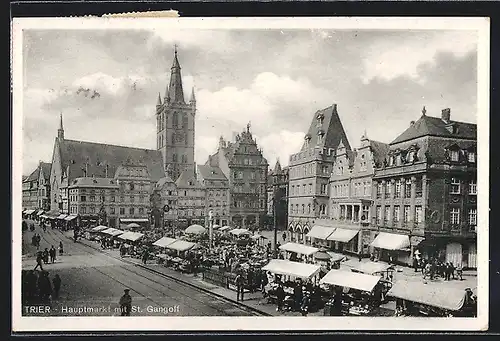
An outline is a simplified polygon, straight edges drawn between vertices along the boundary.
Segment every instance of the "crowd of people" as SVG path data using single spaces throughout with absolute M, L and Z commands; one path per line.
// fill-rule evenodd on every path
M 22 270 L 22 297 L 25 304 L 42 303 L 48 303 L 53 299 L 58 299 L 61 287 L 61 278 L 59 274 L 57 274 L 51 279 L 48 271 L 44 270 L 40 271 L 32 270 Z

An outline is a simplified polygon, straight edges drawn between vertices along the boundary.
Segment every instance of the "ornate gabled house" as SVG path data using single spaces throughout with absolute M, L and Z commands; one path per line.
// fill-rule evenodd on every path
M 177 190 L 177 204 L 178 220 L 180 228 L 185 228 L 193 224 L 205 225 L 206 192 L 206 190 L 197 178 L 196 173 L 189 171 L 183 171 L 175 183 Z
M 177 206 L 177 200 L 178 196 L 177 191 L 177 187 L 174 181 L 167 174 L 164 178 L 160 179 L 156 184 L 154 188 L 152 198 L 151 196 L 152 215 L 154 218 L 158 214 L 164 228 L 171 229 L 175 226 L 178 219 Z M 161 224 L 158 221 L 157 224 Z
M 42 211 L 49 211 L 49 202 L 48 198 L 50 194 L 49 178 L 50 172 L 51 164 L 40 161 L 36 169 L 23 179 L 22 190 L 22 204 L 23 210 L 35 211 L 30 214 L 32 215 L 36 215 Z
M 304 142 L 300 151 L 290 156 L 289 163 L 288 229 L 291 234 L 291 239 L 301 242 L 305 241 L 304 235 L 308 234 L 318 219 L 324 219 L 328 217 L 329 203 L 328 184 L 334 161 L 337 148 L 341 142 L 349 153 L 351 149 L 339 116 L 337 110 L 337 105 L 335 104 L 324 109 L 317 111 L 314 115 L 308 131 L 304 137 Z
M 394 260 L 411 264 L 416 249 L 425 257 L 435 257 L 447 262 L 472 268 L 476 268 L 477 183 L 476 124 L 452 121 L 450 108 L 442 110 L 441 117 L 428 116 L 424 107 L 420 119 L 413 123 L 390 144 L 390 149 L 383 165 L 375 170 L 372 195 L 375 211 L 371 216 L 372 224 L 376 229 L 372 246 L 386 259 L 391 253 Z
M 372 205 L 372 178 L 376 167 L 380 167 L 383 163 L 389 149 L 389 145 L 384 143 L 368 139 L 365 132 L 360 141 L 360 147 L 352 151 L 347 151 L 342 141 L 337 148 L 336 157 L 330 177 L 330 202 L 331 208 L 329 221 L 318 221 L 318 225 L 336 229 L 333 233 L 326 238 L 328 242 L 336 251 L 365 255 L 369 253 L 368 246 L 370 242 L 370 217 Z
M 82 141 L 71 140 L 65 139 L 62 118 L 61 114 L 60 126 L 54 145 L 50 175 L 50 208 L 53 213 L 79 215 L 84 213 L 80 209 L 85 210 L 85 216 L 94 208 L 95 217 L 89 218 L 88 222 L 93 224 L 98 222 L 97 212 L 101 212 L 96 203 L 91 203 L 82 204 L 83 200 L 77 194 L 68 192 L 71 186 L 79 185 L 81 181 L 87 183 L 94 184 L 94 180 L 87 179 L 110 179 L 103 182 L 115 179 L 121 181 L 129 187 L 140 188 L 139 192 L 132 190 L 128 190 L 115 196 L 110 192 L 104 195 L 104 202 L 110 202 L 118 196 L 123 198 L 123 206 L 117 207 L 118 211 L 113 214 L 109 205 L 103 205 L 108 217 L 108 224 L 114 222 L 110 218 L 122 216 L 131 219 L 147 220 L 147 211 L 145 206 L 139 204 L 143 195 L 145 202 L 149 202 L 149 194 L 152 185 L 165 176 L 163 159 L 160 151 Z M 101 195 L 97 193 L 98 187 L 92 189 L 87 187 L 85 191 L 93 191 L 102 200 Z M 144 207 L 144 215 L 140 210 L 139 206 Z M 122 208 L 124 213 L 120 215 Z
M 209 160 L 206 162 L 206 166 L 219 167 L 229 181 L 230 195 L 230 208 L 229 213 L 231 226 L 243 228 L 255 228 L 262 227 L 266 216 L 267 178 L 268 164 L 251 133 L 249 123 L 246 130 L 236 135 L 234 141 L 230 142 L 226 142 L 223 137 L 220 138 L 217 152 L 213 155 L 209 156 Z
M 156 106 L 157 136 L 157 150 L 161 152 L 164 162 L 164 169 L 168 171 L 170 178 L 176 181 L 184 170 L 192 175 L 196 170 L 194 157 L 195 151 L 194 143 L 195 139 L 196 100 L 194 90 L 192 88 L 191 98 L 189 102 L 185 101 L 181 73 L 181 68 L 178 60 L 177 49 L 175 48 L 174 60 L 171 69 L 170 82 L 166 89 L 163 103 L 159 93 Z
M 198 165 L 198 177 L 200 182 L 205 189 L 207 204 L 205 210 L 205 217 L 209 218 L 209 212 L 212 211 L 213 221 L 214 225 L 224 226 L 228 225 L 229 219 L 229 213 L 230 209 L 229 204 L 230 200 L 229 181 L 220 168 L 218 167 L 207 165 Z M 209 222 L 207 221 L 207 227 Z

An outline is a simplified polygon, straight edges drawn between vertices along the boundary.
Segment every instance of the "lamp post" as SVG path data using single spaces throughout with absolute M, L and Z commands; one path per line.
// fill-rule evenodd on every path
M 278 199 L 277 194 L 277 184 L 273 182 L 273 218 L 274 238 L 274 259 L 278 258 L 277 239 L 277 203 Z
M 210 252 L 212 250 L 213 238 L 213 211 L 211 210 L 209 210 L 209 244 L 209 248 Z

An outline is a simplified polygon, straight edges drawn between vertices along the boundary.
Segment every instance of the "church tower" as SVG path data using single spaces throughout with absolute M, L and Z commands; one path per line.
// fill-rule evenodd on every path
M 196 101 L 193 88 L 190 101 L 186 102 L 182 83 L 181 68 L 178 59 L 177 48 L 175 45 L 174 58 L 173 63 L 171 68 L 170 81 L 166 89 L 163 102 L 159 93 L 156 106 L 157 132 L 157 150 L 161 151 L 163 157 L 165 170 L 171 178 L 175 181 L 183 171 L 187 171 L 194 175 L 195 170 L 194 153 L 195 129 Z

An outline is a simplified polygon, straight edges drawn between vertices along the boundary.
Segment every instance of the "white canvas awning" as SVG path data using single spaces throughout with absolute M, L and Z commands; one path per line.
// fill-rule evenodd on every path
M 29 209 L 24 212 L 23 213 L 27 214 L 31 214 L 35 212 L 35 210 L 33 209 Z
M 287 243 L 279 247 L 280 250 L 302 254 L 308 256 L 313 254 L 319 251 L 319 249 L 317 248 L 301 244 L 295 243 Z
M 113 228 L 109 228 L 103 231 L 101 232 L 112 236 L 117 236 L 124 233 L 124 231 Z
M 229 226 L 224 226 L 219 229 L 217 230 L 222 232 L 225 231 L 229 230 L 232 228 Z
M 144 236 L 145 235 L 141 233 L 128 231 L 120 235 L 119 236 L 120 239 L 129 241 L 134 242 L 138 240 Z
M 63 219 L 67 217 L 67 215 L 65 214 L 61 214 L 55 219 Z
M 250 231 L 246 229 L 240 228 L 238 229 L 234 229 L 229 232 L 232 234 L 238 236 L 245 234 L 250 234 Z
M 109 227 L 101 225 L 97 226 L 91 229 L 92 232 L 97 232 L 107 230 Z
M 167 237 L 163 237 L 153 243 L 154 246 L 156 246 L 160 247 L 165 248 L 169 245 L 175 242 L 176 240 L 177 239 Z
M 196 246 L 196 243 L 191 242 L 182 240 L 176 240 L 176 241 L 166 246 L 166 248 L 178 251 L 185 251 L 189 250 L 195 246 Z
M 415 302 L 426 305 L 453 311 L 457 311 L 461 309 L 465 302 L 466 294 L 465 290 L 458 289 L 436 284 L 424 284 L 423 282 L 415 281 L 399 281 L 394 284 L 387 294 L 389 296 Z
M 149 219 L 145 218 L 120 218 L 120 222 L 125 224 L 130 223 L 144 223 L 149 222 Z
M 326 227 L 318 225 L 315 225 L 311 230 L 306 236 L 307 237 L 319 239 L 323 240 L 327 240 L 327 239 L 335 230 L 335 228 L 331 227 Z
M 327 284 L 340 286 L 364 291 L 371 292 L 379 281 L 380 281 L 381 277 L 358 273 L 340 270 L 332 269 L 320 280 L 320 284 Z
M 332 234 L 327 237 L 327 240 L 347 243 L 348 242 L 356 236 L 359 232 L 359 230 L 353 230 L 349 229 L 337 228 Z
M 408 248 L 410 245 L 409 235 L 404 235 L 381 232 L 373 241 L 370 245 L 373 247 L 389 250 L 400 250 Z
M 370 261 L 364 262 L 360 262 L 356 260 L 354 261 L 350 262 L 343 263 L 348 266 L 352 269 L 366 274 L 371 274 L 369 275 L 380 273 L 385 271 L 392 267 L 392 266 L 387 263 L 381 262 L 376 262 Z
M 321 268 L 319 265 L 310 264 L 288 261 L 289 260 L 272 259 L 267 265 L 262 268 L 262 270 L 277 274 L 291 276 L 306 279 L 311 278 L 319 272 Z
M 64 218 L 64 220 L 69 221 L 73 220 L 73 219 L 77 218 L 77 215 L 68 215 L 68 216 Z
M 206 232 L 206 228 L 202 226 L 197 224 L 192 224 L 194 225 L 191 225 L 183 231 L 185 232 L 183 233 L 190 234 L 202 234 Z
M 44 210 L 40 210 L 37 212 L 37 216 L 41 216 L 44 212 Z

